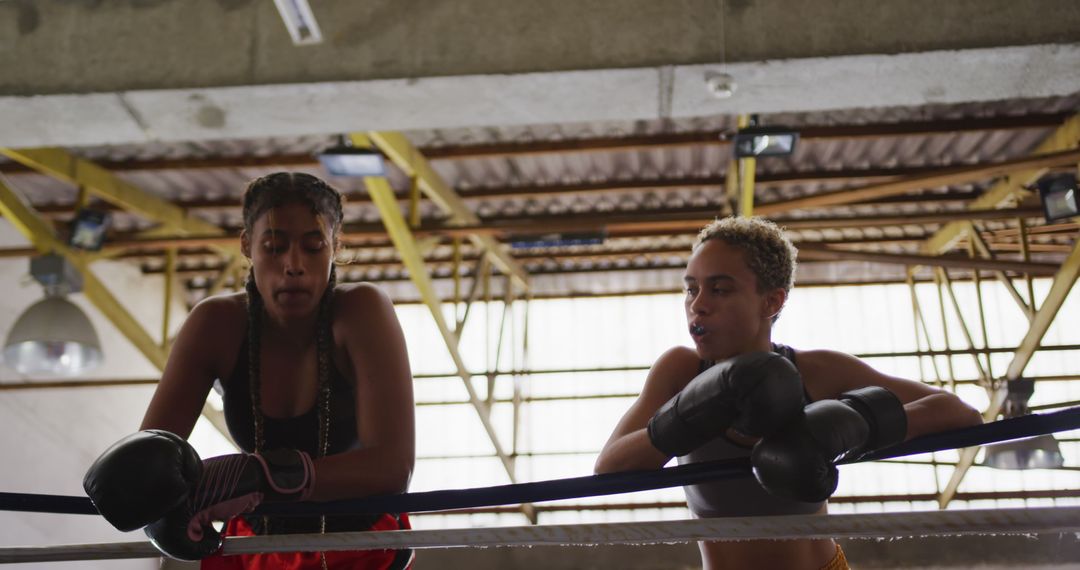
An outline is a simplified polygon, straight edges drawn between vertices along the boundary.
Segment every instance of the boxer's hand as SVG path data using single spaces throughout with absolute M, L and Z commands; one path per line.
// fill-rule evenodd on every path
M 194 492 L 189 500 L 146 528 L 146 534 L 158 549 L 168 556 L 183 560 L 197 560 L 215 552 L 221 543 L 221 538 L 210 522 L 217 520 L 226 520 L 244 512 L 249 512 L 262 502 L 299 501 L 305 500 L 310 496 L 314 483 L 314 468 L 310 456 L 302 451 L 282 449 L 260 454 L 235 454 L 211 458 L 203 462 L 202 475 Z
M 867 387 L 842 394 L 838 400 L 821 400 L 806 406 L 804 417 L 774 434 L 767 436 L 755 445 L 751 456 L 754 474 L 763 487 L 772 494 L 807 502 L 818 502 L 826 499 L 835 491 L 838 481 L 836 462 L 903 441 L 907 430 L 906 416 L 902 403 L 889 390 L 879 387 Z
M 83 482 L 84 489 L 98 510 L 107 521 L 121 531 L 131 531 L 142 527 L 160 518 L 187 500 L 202 471 L 202 464 L 196 452 L 179 436 L 163 430 L 144 430 L 123 438 L 104 452 L 88 469 Z
M 756 352 L 737 356 L 716 364 L 697 376 L 682 390 L 658 410 L 648 424 L 648 435 L 654 447 L 670 456 L 683 456 L 731 428 L 747 436 L 764 436 L 791 422 L 801 414 L 804 401 L 801 377 L 793 364 L 782 356 L 769 352 Z

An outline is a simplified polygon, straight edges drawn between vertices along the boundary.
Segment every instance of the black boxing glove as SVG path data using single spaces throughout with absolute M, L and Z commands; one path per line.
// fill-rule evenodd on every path
M 684 455 L 722 434 L 730 427 L 742 434 L 750 436 L 763 436 L 776 430 L 790 422 L 801 414 L 804 403 L 802 380 L 795 366 L 783 356 L 769 352 L 755 352 L 737 356 L 716 364 L 700 374 L 655 413 L 648 425 L 648 435 L 654 447 L 671 457 Z
M 144 430 L 125 437 L 107 449 L 89 468 L 83 480 L 84 489 L 99 512 L 113 526 L 124 532 L 140 528 L 160 518 L 187 500 L 190 489 L 199 479 L 202 467 L 199 457 L 181 437 L 164 430 Z
M 844 393 L 837 400 L 822 400 L 806 405 L 804 417 L 755 444 L 751 457 L 755 477 L 766 490 L 775 495 L 807 502 L 818 502 L 827 499 L 837 488 L 838 473 L 835 463 L 902 442 L 906 438 L 907 426 L 906 413 L 900 400 L 886 388 L 871 386 Z
M 263 502 L 304 501 L 310 496 L 314 483 L 314 468 L 310 456 L 304 451 L 282 449 L 258 454 L 235 454 L 211 458 L 202 463 L 202 473 L 189 499 L 146 528 L 145 532 L 155 546 L 166 556 L 183 560 L 198 560 L 211 554 L 220 548 L 222 539 L 219 532 L 212 527 L 211 521 L 228 519 L 245 512 L 249 512 Z

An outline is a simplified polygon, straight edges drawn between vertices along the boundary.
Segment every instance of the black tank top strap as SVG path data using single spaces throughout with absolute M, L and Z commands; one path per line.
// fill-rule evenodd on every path
M 795 351 L 793 348 L 787 345 L 776 343 L 772 343 L 773 352 L 779 354 L 789 360 L 793 364 L 798 367 Z M 803 384 L 804 399 L 805 403 L 811 403 L 813 400 L 806 388 L 805 381 Z
M 797 366 L 795 351 L 792 347 L 777 343 L 771 343 L 772 348 L 772 352 L 783 356 Z

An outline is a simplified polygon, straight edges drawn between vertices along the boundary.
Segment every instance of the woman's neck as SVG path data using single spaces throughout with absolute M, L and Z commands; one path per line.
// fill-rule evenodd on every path
M 757 351 L 768 352 L 772 350 L 771 331 L 770 323 L 762 326 L 758 333 L 753 339 L 749 339 L 745 347 L 745 352 L 753 352 Z

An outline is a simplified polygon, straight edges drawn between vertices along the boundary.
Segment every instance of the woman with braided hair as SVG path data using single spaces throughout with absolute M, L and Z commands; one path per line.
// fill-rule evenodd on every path
M 324 501 L 406 491 L 414 464 L 414 424 L 411 374 L 402 332 L 388 296 L 370 284 L 336 285 L 333 261 L 343 220 L 341 194 L 313 175 L 282 172 L 255 179 L 246 189 L 243 205 L 242 253 L 252 262 L 245 292 L 208 298 L 194 308 L 179 333 L 163 375 L 144 418 L 140 433 L 156 441 L 188 437 L 215 381 L 221 382 L 228 430 L 245 453 L 203 460 L 196 493 L 185 504 L 147 527 L 146 532 L 164 553 L 182 559 L 203 559 L 203 568 L 404 568 L 411 562 L 411 551 L 300 553 L 206 557 L 221 542 L 208 522 L 229 517 L 225 535 L 300 533 L 409 528 L 406 515 L 298 517 L 267 517 L 242 514 L 261 502 L 300 500 Z M 90 493 L 104 515 L 100 498 Z

